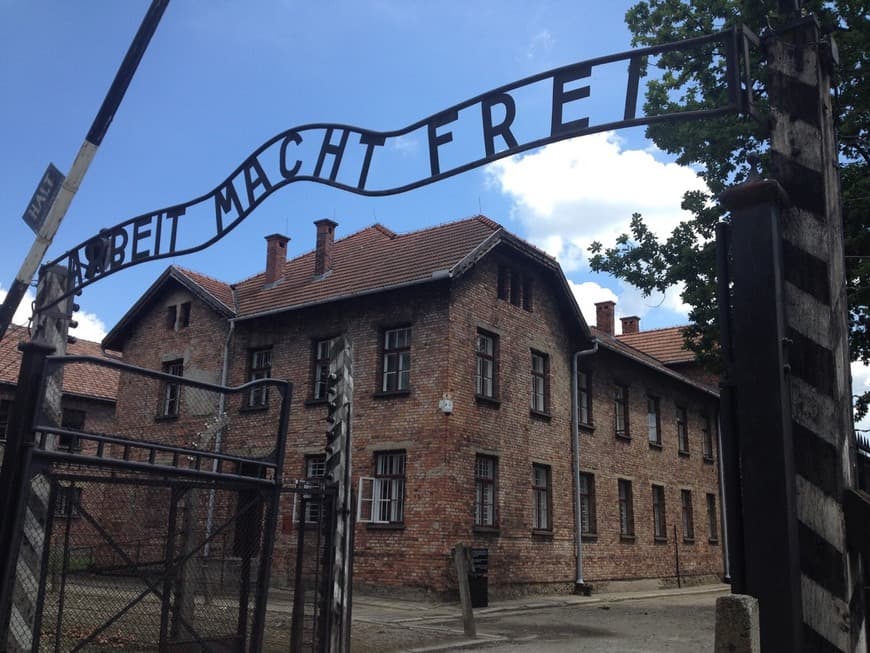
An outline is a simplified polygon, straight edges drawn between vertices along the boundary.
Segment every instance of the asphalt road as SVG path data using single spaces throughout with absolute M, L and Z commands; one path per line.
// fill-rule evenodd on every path
M 505 653 L 529 652 L 554 653 L 584 651 L 608 653 L 704 653 L 713 651 L 715 594 L 699 594 L 542 608 L 489 615 L 476 621 L 479 639 L 473 644 L 474 650 Z M 447 651 L 468 649 L 469 642 L 462 634 L 461 623 L 453 618 L 419 625 L 354 623 L 352 652 L 356 653 L 398 651 Z

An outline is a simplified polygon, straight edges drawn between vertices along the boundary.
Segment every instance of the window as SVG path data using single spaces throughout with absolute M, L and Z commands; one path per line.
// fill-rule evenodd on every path
M 191 302 L 185 302 L 180 304 L 168 306 L 166 314 L 166 328 L 170 330 L 177 330 L 188 327 L 190 323 L 190 318 Z
M 577 396 L 579 416 L 579 422 L 582 424 L 592 424 L 592 408 L 591 395 L 590 376 L 588 372 L 578 369 L 577 374 L 577 380 L 578 396 Z
M 160 416 L 165 417 L 177 417 L 179 414 L 181 390 L 181 384 L 177 382 L 171 382 L 167 381 L 164 385 Z M 174 376 L 183 377 L 183 361 L 177 360 L 163 364 L 163 372 Z
M 702 415 L 702 435 L 703 459 L 706 461 L 712 461 L 714 448 L 713 443 L 713 438 L 712 421 L 709 415 Z
M 54 514 L 59 517 L 80 517 L 80 512 L 79 508 L 81 500 L 82 488 L 71 485 L 67 486 L 59 485 L 56 493 Z
M 533 500 L 533 529 L 538 530 L 552 530 L 551 515 L 551 469 L 549 465 L 533 464 L 532 482 Z
M 10 400 L 0 400 L 0 439 L 5 439 L 8 434 L 10 415 L 13 402 Z
M 381 391 L 386 392 L 405 392 L 409 391 L 411 328 L 409 327 L 389 329 L 384 331 L 383 350 L 383 363 L 382 384 Z
M 498 271 L 498 284 L 497 295 L 499 300 L 508 300 L 510 291 L 510 270 L 505 266 L 499 266 Z
M 497 523 L 496 519 L 495 488 L 497 464 L 497 459 L 491 456 L 477 455 L 475 461 L 475 504 L 474 525 L 482 527 L 495 527 Z
M 82 410 L 63 408 L 62 411 L 61 428 L 77 431 L 83 431 L 86 417 L 86 412 Z M 70 451 L 76 451 L 81 449 L 79 439 L 76 435 L 59 434 L 57 444 L 58 449 Z
M 497 336 L 483 331 L 478 331 L 476 341 L 476 358 L 475 391 L 477 396 L 487 398 L 495 398 L 497 391 L 496 385 L 498 342 Z
M 406 454 L 402 451 L 396 452 L 380 452 L 375 454 L 375 475 L 371 477 L 363 477 L 359 478 L 358 503 L 358 521 L 365 523 L 392 524 L 402 524 L 404 519 L 404 497 Z
M 580 481 L 580 506 L 581 528 L 581 534 L 586 535 L 593 535 L 597 533 L 595 497 L 595 492 L 594 475 L 587 473 L 580 473 L 579 477 Z
M 271 377 L 272 356 L 272 348 L 250 350 L 249 367 L 249 381 L 267 379 Z M 251 408 L 258 407 L 264 407 L 268 405 L 269 386 L 265 385 L 258 385 L 249 390 L 247 406 Z
M 305 457 L 305 479 L 310 482 L 319 484 L 325 475 L 326 467 L 326 459 L 325 455 L 314 455 Z M 320 523 L 321 515 L 322 504 L 316 498 L 305 503 L 305 508 L 304 521 L 308 524 Z M 311 495 L 315 497 L 319 497 L 319 495 Z
M 706 496 L 707 515 L 708 525 L 708 538 L 710 543 L 718 542 L 718 521 L 716 511 L 716 495 L 709 492 Z
M 620 530 L 620 536 L 626 538 L 634 538 L 634 525 L 633 506 L 632 485 L 631 481 L 623 479 L 618 479 L 618 492 L 619 508 Z
M 629 427 L 628 406 L 628 387 L 621 385 L 614 386 L 614 405 L 615 427 L 615 433 L 617 437 L 626 438 L 630 437 Z
M 531 410 L 540 413 L 547 413 L 549 406 L 549 359 L 548 355 L 532 350 L 531 357 Z
M 501 264 L 498 269 L 497 295 L 500 300 L 509 301 L 512 305 L 520 307 L 529 312 L 533 311 L 533 280 L 530 275 L 524 274 L 513 268 Z
M 687 413 L 685 408 L 678 406 L 676 409 L 676 423 L 678 443 L 678 450 L 680 454 L 687 455 L 689 454 L 688 432 L 687 421 Z
M 510 296 L 510 303 L 515 306 L 520 306 L 522 301 L 522 288 L 521 275 L 516 270 L 512 270 L 511 273 Z
M 664 486 L 654 484 L 652 487 L 652 508 L 654 532 L 654 539 L 658 541 L 665 541 L 667 537 L 666 509 L 665 500 L 665 490 Z
M 330 365 L 330 353 L 332 340 L 327 339 L 325 340 L 315 340 L 313 346 L 313 369 L 312 398 L 315 400 L 323 400 L 327 398 L 327 391 L 328 387 L 327 383 Z
M 689 542 L 694 542 L 694 523 L 693 510 L 692 495 L 690 490 L 684 489 L 681 492 L 681 504 L 682 514 L 683 536 L 684 541 Z
M 189 326 L 190 322 L 191 302 L 185 302 L 179 305 L 179 309 L 178 328 L 185 328 Z
M 647 396 L 647 405 L 648 437 L 650 445 L 657 447 L 661 447 L 660 410 L 659 397 Z

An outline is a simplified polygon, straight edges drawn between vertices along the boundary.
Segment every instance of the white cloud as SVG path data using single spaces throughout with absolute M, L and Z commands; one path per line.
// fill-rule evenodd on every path
M 32 304 L 35 298 L 34 294 L 32 289 L 28 289 L 24 297 L 21 301 L 13 316 L 12 322 L 18 325 L 22 325 L 26 326 L 32 314 Z M 0 302 L 4 302 L 8 291 L 0 284 Z
M 74 319 L 78 322 L 78 326 L 74 329 L 70 329 L 70 333 L 79 339 L 100 342 L 108 332 L 105 323 L 95 314 L 81 310 L 74 314 Z
M 853 395 L 861 394 L 870 390 L 870 366 L 866 366 L 859 362 L 853 362 L 851 365 L 852 381 L 852 391 Z M 867 431 L 870 430 L 870 415 L 869 415 L 855 425 L 855 429 L 865 429 L 865 435 L 868 435 Z
M 80 339 L 100 342 L 107 332 L 106 325 L 96 314 L 81 310 L 74 314 L 74 319 L 79 325 L 75 328 L 70 330 L 70 334 Z M 28 289 L 13 317 L 13 323 L 26 326 L 32 314 L 32 307 L 35 297 L 32 289 Z M 8 291 L 0 285 L 0 302 L 4 301 Z
M 525 53 L 525 57 L 527 61 L 535 60 L 549 53 L 555 44 L 555 40 L 550 32 L 546 29 L 542 29 L 533 35 L 527 48 Z
M 521 224 L 529 240 L 558 258 L 566 271 L 586 268 L 587 247 L 594 239 L 610 246 L 618 235 L 627 231 L 632 212 L 642 213 L 648 226 L 659 236 L 667 235 L 681 221 L 691 216 L 679 208 L 683 194 L 688 189 L 704 190 L 704 184 L 692 169 L 658 161 L 649 150 L 625 150 L 621 139 L 611 131 L 548 145 L 532 153 L 498 161 L 486 167 L 487 181 L 513 200 L 511 218 Z
M 569 279 L 568 283 L 573 293 L 582 313 L 588 324 L 595 325 L 596 319 L 596 315 L 595 302 L 612 301 L 617 302 L 617 296 L 613 291 L 594 282 L 575 283 Z
M 393 138 L 390 138 L 387 142 L 388 147 L 398 152 L 404 156 L 411 156 L 416 154 L 420 148 L 420 142 L 416 137 L 409 135 L 405 135 Z
M 680 301 L 678 288 L 671 288 L 663 299 L 660 293 L 655 293 L 649 297 L 643 297 L 641 291 L 627 284 L 618 283 L 618 292 L 594 282 L 586 282 L 578 283 L 569 279 L 568 283 L 580 307 L 581 311 L 589 324 L 596 325 L 596 312 L 595 303 L 605 301 L 612 301 L 616 303 L 615 312 L 615 329 L 617 334 L 621 332 L 620 317 L 635 316 L 642 318 L 656 308 L 663 307 L 678 314 L 682 323 L 687 322 L 689 307 Z

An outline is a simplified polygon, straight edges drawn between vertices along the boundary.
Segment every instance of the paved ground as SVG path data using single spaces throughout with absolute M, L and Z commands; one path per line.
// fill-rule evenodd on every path
M 458 606 L 431 603 L 390 601 L 355 596 L 352 647 L 354 653 L 384 653 L 396 651 L 447 651 L 473 648 L 489 652 L 539 652 L 585 651 L 631 653 L 666 651 L 670 653 L 702 653 L 713 650 L 714 608 L 716 598 L 727 592 L 728 587 L 719 585 L 683 590 L 603 594 L 590 597 L 563 596 L 537 597 L 493 604 L 488 608 L 474 611 L 478 637 L 472 640 L 464 635 Z

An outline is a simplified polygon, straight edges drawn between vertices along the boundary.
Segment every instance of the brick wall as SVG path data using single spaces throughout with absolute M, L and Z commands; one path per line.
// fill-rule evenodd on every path
M 419 588 L 443 593 L 456 589 L 449 550 L 459 542 L 490 550 L 489 582 L 494 593 L 530 586 L 562 588 L 572 585 L 575 577 L 571 432 L 571 356 L 586 345 L 574 330 L 551 272 L 499 249 L 455 282 L 444 281 L 237 323 L 230 349 L 229 385 L 247 382 L 251 350 L 268 346 L 272 351 L 272 376 L 294 383 L 284 479 L 303 478 L 305 456 L 324 452 L 327 405 L 313 399 L 313 342 L 346 333 L 354 347 L 353 479 L 373 475 L 376 452 L 404 450 L 406 459 L 403 523 L 387 525 L 356 525 L 354 581 L 363 586 Z M 603 349 L 596 357 L 582 359 L 592 376 L 594 426 L 581 430 L 581 469 L 595 474 L 597 535 L 584 543 L 584 573 L 589 581 L 674 577 L 673 523 L 680 525 L 680 489 L 693 491 L 695 543 L 678 542 L 683 575 L 721 575 L 721 544 L 707 542 L 706 492 L 715 493 L 717 513 L 721 507 L 715 464 L 702 460 L 700 445 L 701 414 L 708 413 L 715 425 L 715 398 Z M 194 298 L 189 327 L 168 330 L 165 321 L 167 307 L 192 299 L 180 289 L 159 294 L 151 310 L 144 313 L 126 343 L 124 357 L 132 364 L 158 369 L 168 360 L 183 359 L 186 376 L 218 382 L 228 323 Z M 410 392 L 389 395 L 380 392 L 383 329 L 399 326 L 411 326 Z M 494 529 L 474 528 L 474 459 L 479 453 L 497 458 L 497 520 Z M 498 337 L 496 402 L 475 397 L 475 340 L 479 329 Z M 550 466 L 551 529 L 532 532 L 532 470 L 534 464 Z M 291 501 L 283 502 L 273 567 L 276 583 L 289 578 L 295 543 Z M 632 479 L 634 492 L 635 538 L 631 543 L 619 539 L 616 478 Z M 549 400 L 545 415 L 530 411 L 532 350 L 547 355 Z M 629 385 L 631 441 L 617 440 L 613 434 L 613 379 Z M 660 451 L 649 448 L 646 435 L 646 391 L 653 391 L 661 398 L 663 445 Z M 665 543 L 653 543 L 650 484 L 665 485 L 668 533 Z M 499 267 L 511 269 L 531 292 L 531 307 L 499 297 Z M 675 403 L 685 406 L 689 416 L 690 456 L 677 454 L 674 420 Z M 277 401 L 251 413 L 238 397 L 227 406 L 231 414 L 273 425 L 277 419 Z M 157 393 L 122 375 L 118 412 L 130 420 L 124 393 Z M 440 398 L 453 399 L 452 415 L 439 410 Z M 154 411 L 146 410 L 140 422 L 154 429 Z
M 721 525 L 721 498 L 718 487 L 718 455 L 715 428 L 718 402 L 711 396 L 602 348 L 594 357 L 582 359 L 581 368 L 589 371 L 593 398 L 592 426 L 581 428 L 581 471 L 595 474 L 597 537 L 584 538 L 584 566 L 587 581 L 676 577 L 676 546 L 679 550 L 681 573 L 688 576 L 722 576 L 722 552 L 724 540 Z M 620 538 L 619 505 L 617 481 L 621 478 L 632 482 L 635 538 Z M 656 542 L 653 533 L 652 484 L 665 486 L 667 541 Z M 615 436 L 614 389 L 616 382 L 628 388 L 629 440 Z M 661 448 L 649 444 L 647 422 L 647 398 L 649 394 L 659 397 Z M 680 492 L 683 488 L 692 491 L 694 542 L 684 542 Z M 684 456 L 677 449 L 676 406 L 685 407 L 687 416 L 689 454 Z M 712 460 L 703 458 L 701 436 L 704 415 L 709 416 L 713 428 L 714 450 Z M 709 492 L 716 496 L 717 542 L 709 542 L 706 496 Z M 677 528 L 676 542 L 673 530 L 674 524 Z

